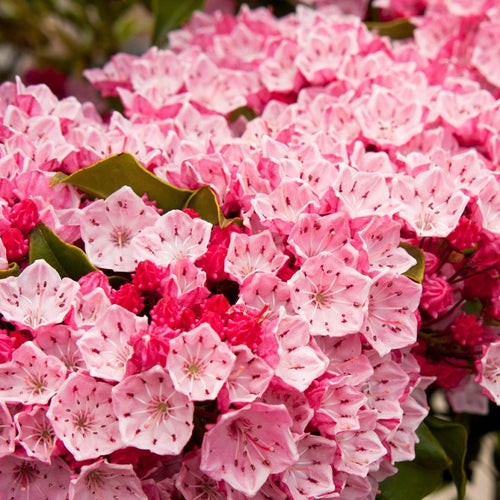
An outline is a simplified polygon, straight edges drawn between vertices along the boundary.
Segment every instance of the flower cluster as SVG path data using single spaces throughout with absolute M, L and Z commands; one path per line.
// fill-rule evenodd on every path
M 500 337 L 494 326 L 499 317 L 499 196 L 497 168 L 500 152 L 498 66 L 492 53 L 498 7 L 487 1 L 470 3 L 433 0 L 418 19 L 414 38 L 396 43 L 369 31 L 359 18 L 344 13 L 334 2 L 315 10 L 302 6 L 294 14 L 277 20 L 268 10 L 242 8 L 238 15 L 197 13 L 184 29 L 171 33 L 169 49 L 153 48 L 142 56 L 118 54 L 102 69 L 87 70 L 86 76 L 105 95 L 119 95 L 126 115 L 115 112 L 104 121 L 92 105 L 72 98 L 58 100 L 46 87 L 7 83 L 0 86 L 0 206 L 4 215 L 0 225 L 0 314 L 0 486 L 14 499 L 40 490 L 54 499 L 109 498 L 375 498 L 379 482 L 396 471 L 394 463 L 415 458 L 416 429 L 428 413 L 425 390 L 433 381 L 446 388 L 456 411 L 483 411 L 486 394 L 500 403 Z M 63 179 L 120 152 L 132 154 L 144 168 L 148 182 L 175 185 L 179 195 L 208 186 L 215 199 L 218 224 L 198 205 L 184 203 L 165 211 L 158 195 L 115 179 L 119 186 L 103 196 L 106 171 L 90 191 Z M 40 259 L 35 248 L 42 226 L 58 244 Z M 66 268 L 79 247 L 91 267 L 77 277 Z M 411 1 L 379 3 L 396 14 Z M 250 120 L 233 112 L 243 109 L 257 115 Z

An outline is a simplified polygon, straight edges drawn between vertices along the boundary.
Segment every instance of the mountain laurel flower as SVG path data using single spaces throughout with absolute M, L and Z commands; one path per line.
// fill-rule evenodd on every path
M 127 377 L 112 389 L 113 407 L 118 417 L 120 431 L 123 440 L 127 445 L 142 449 L 150 450 L 155 453 L 163 455 L 172 455 L 180 453 L 190 438 L 193 427 L 193 416 L 194 406 L 187 396 L 177 391 L 168 373 L 162 367 L 155 365 L 147 371 Z
M 69 311 L 79 288 L 79 284 L 68 278 L 61 278 L 56 270 L 44 261 L 40 259 L 27 266 L 19 276 L 11 276 L 0 280 L 0 311 L 6 320 L 11 321 L 22 326 L 34 330 L 41 326 L 60 323 Z
M 281 405 L 272 405 L 254 402 L 238 410 L 229 411 L 221 415 L 216 424 L 211 427 L 205 435 L 203 442 L 200 469 L 216 480 L 223 480 L 242 493 L 251 497 L 256 494 L 271 474 L 280 473 L 299 459 L 297 448 L 291 432 L 292 420 L 286 408 Z
M 167 367 L 176 389 L 180 392 L 187 395 L 192 401 L 201 401 L 214 399 L 231 373 L 236 357 L 208 323 L 203 323 L 194 329 L 180 334 L 170 341 L 170 348 L 167 358 Z

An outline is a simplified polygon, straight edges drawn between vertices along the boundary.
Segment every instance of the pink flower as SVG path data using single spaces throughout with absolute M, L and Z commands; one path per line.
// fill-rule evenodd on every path
M 258 272 L 266 272 L 275 274 L 287 260 L 286 256 L 278 250 L 274 242 L 270 231 L 265 230 L 258 234 L 249 236 L 245 234 L 232 233 L 225 264 L 225 271 L 240 284 L 249 276 Z
M 5 498 L 13 499 L 32 498 L 40 495 L 41 493 L 52 500 L 66 500 L 67 498 L 70 479 L 70 470 L 67 464 L 61 459 L 57 457 L 53 460 L 51 464 L 46 464 L 37 460 L 14 455 L 10 455 L 0 459 L 0 490 Z
M 0 312 L 4 315 L 5 319 L 34 330 L 43 325 L 55 324 L 61 322 L 70 309 L 79 287 L 77 283 L 67 277 L 61 279 L 57 271 L 43 260 L 37 260 L 30 265 L 17 277 L 11 276 L 0 281 Z
M 292 421 L 286 409 L 282 406 L 275 406 L 262 403 L 252 403 L 239 410 L 231 411 L 221 415 L 217 423 L 205 434 L 202 446 L 202 455 L 200 469 L 215 480 L 224 480 L 237 490 L 249 496 L 255 495 L 270 475 L 281 472 L 296 462 L 298 458 L 298 452 L 290 430 Z
M 392 197 L 399 202 L 399 215 L 409 223 L 419 236 L 448 236 L 457 225 L 469 200 L 463 192 L 457 189 L 450 175 L 446 174 L 442 169 L 436 167 L 419 174 L 413 179 L 409 177 L 397 177 L 393 179 L 392 188 Z
M 67 372 L 66 368 L 60 360 L 53 356 L 48 356 L 32 342 L 27 341 L 14 351 L 11 361 L 0 365 L 0 401 L 11 402 L 17 402 L 25 404 L 47 404 L 52 397 L 64 382 Z
M 338 337 L 347 334 L 357 332 L 363 323 L 367 308 L 368 291 L 370 284 L 370 279 L 346 265 L 336 257 L 326 253 L 322 253 L 306 260 L 299 271 L 289 280 L 292 304 L 296 312 L 309 323 L 312 335 L 325 335 Z
M 52 454 L 55 448 L 56 438 L 54 430 L 51 423 L 46 415 L 47 407 L 35 406 L 30 410 L 25 410 L 20 412 L 15 415 L 15 421 L 18 432 L 17 439 L 26 452 L 28 456 L 36 458 L 41 461 L 46 463 L 50 463 Z
M 143 200 L 128 186 L 124 186 L 104 200 L 96 200 L 81 211 L 81 234 L 84 242 L 87 255 L 94 265 L 116 271 L 134 271 L 138 258 L 133 254 L 131 244 L 132 239 L 148 226 L 152 226 L 159 217 L 155 209 L 145 204 Z
M 123 440 L 126 445 L 148 450 L 161 455 L 172 455 L 179 454 L 190 438 L 193 428 L 193 413 L 194 405 L 185 395 L 177 391 L 168 373 L 161 366 L 154 366 L 148 371 L 127 377 L 112 389 L 113 407 L 118 417 L 120 432 Z
M 146 500 L 148 498 L 141 487 L 141 483 L 130 464 L 115 464 L 109 463 L 101 459 L 90 465 L 86 465 L 82 466 L 81 471 L 77 477 L 71 480 L 69 487 L 69 500 L 74 500 L 88 498 L 120 498 L 120 500 Z
M 415 313 L 418 307 L 422 289 L 420 285 L 406 277 L 388 271 L 380 274 L 375 278 L 370 288 L 368 308 L 368 313 L 360 330 L 362 334 L 381 357 L 395 349 L 399 349 L 410 346 L 417 340 L 417 321 Z M 426 301 L 430 300 L 427 294 Z
M 201 401 L 215 399 L 220 390 L 230 374 L 236 358 L 229 348 L 220 338 L 210 325 L 204 323 L 192 330 L 182 333 L 170 341 L 170 347 L 166 365 L 176 389 L 189 397 L 191 401 Z
M 332 495 L 336 489 L 333 479 L 333 473 L 332 466 L 336 449 L 335 441 L 319 436 L 307 434 L 297 443 L 299 458 L 297 462 L 283 473 L 282 480 L 287 486 L 294 499 L 301 499 L 318 498 L 324 495 Z
M 157 220 L 155 224 L 145 229 L 134 239 L 133 248 L 134 254 L 138 260 L 149 260 L 158 266 L 167 266 L 180 260 L 186 259 L 194 262 L 199 257 L 205 253 L 207 249 L 211 231 L 211 224 L 199 218 L 193 219 L 187 214 L 179 210 L 171 210 Z
M 495 341 L 487 346 L 483 346 L 483 352 L 480 360 L 476 364 L 478 375 L 476 380 L 483 389 L 483 392 L 488 395 L 488 397 L 498 405 L 500 405 L 500 341 Z
M 363 133 L 367 140 L 372 141 L 383 147 L 395 147 L 404 145 L 423 130 L 423 109 L 417 94 L 418 90 L 410 85 L 397 91 L 374 85 L 372 92 L 359 98 L 354 114 L 360 125 Z
M 9 455 L 13 453 L 15 449 L 15 441 L 16 431 L 12 417 L 6 404 L 2 402 L 0 404 L 0 458 Z
M 127 361 L 132 357 L 133 349 L 129 342 L 132 335 L 147 328 L 147 318 L 139 317 L 118 305 L 114 305 L 109 307 L 105 314 L 98 319 L 94 327 L 85 332 L 77 342 L 78 347 L 89 371 L 92 376 L 111 380 L 120 381 L 125 374 Z
M 62 440 L 67 449 L 72 453 L 76 460 L 83 460 L 95 458 L 108 454 L 123 447 L 118 425 L 118 420 L 112 408 L 111 401 L 111 394 L 112 386 L 82 373 L 72 373 L 51 400 L 47 416 L 52 424 L 57 437 Z

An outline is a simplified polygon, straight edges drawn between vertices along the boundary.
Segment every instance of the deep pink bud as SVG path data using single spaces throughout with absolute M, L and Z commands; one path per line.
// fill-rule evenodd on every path
M 25 199 L 11 207 L 9 217 L 11 224 L 11 226 L 17 228 L 25 235 L 31 231 L 39 222 L 39 215 L 37 205 L 30 199 Z
M 459 250 L 463 250 L 469 248 L 473 248 L 479 239 L 480 228 L 471 220 L 466 217 L 462 216 L 456 228 L 452 231 L 448 237 L 449 242 L 456 248 Z
M 142 297 L 132 283 L 126 283 L 117 290 L 112 293 L 111 299 L 113 304 L 117 304 L 134 313 L 137 314 L 143 310 L 144 306 L 144 301 Z
M 161 283 L 161 281 L 166 275 L 166 268 L 159 266 L 148 260 L 146 260 L 139 263 L 137 266 L 134 274 L 132 280 L 133 285 L 139 290 L 144 291 L 154 291 L 158 289 Z
M 23 257 L 27 254 L 29 248 L 29 244 L 28 239 L 24 238 L 23 234 L 18 228 L 12 227 L 4 232 L 1 238 L 6 250 L 6 254 L 8 261 L 14 261 L 19 259 Z

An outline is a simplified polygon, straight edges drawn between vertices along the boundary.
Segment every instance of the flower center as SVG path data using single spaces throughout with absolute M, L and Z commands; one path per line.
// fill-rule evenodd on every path
M 115 227 L 111 233 L 110 238 L 111 242 L 115 247 L 122 248 L 128 245 L 132 237 L 132 232 L 128 228 L 122 227 Z

